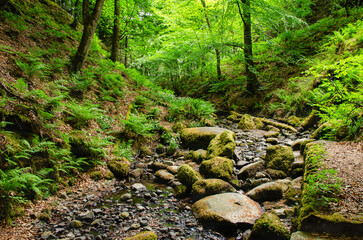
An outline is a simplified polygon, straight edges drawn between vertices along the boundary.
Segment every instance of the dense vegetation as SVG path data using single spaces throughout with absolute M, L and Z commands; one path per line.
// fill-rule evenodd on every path
M 285 118 L 294 115 L 304 117 L 311 113 L 319 116 L 326 129 L 321 138 L 360 139 L 362 134 L 363 76 L 363 23 L 361 19 L 363 11 L 361 1 L 323 0 L 297 0 L 293 1 L 265 0 L 252 1 L 246 0 L 215 0 L 187 1 L 155 0 L 141 1 L 107 0 L 103 1 L 73 0 L 2 0 L 0 4 L 0 97 L 0 218 L 9 219 L 20 212 L 13 207 L 55 192 L 59 187 L 72 185 L 79 173 L 88 171 L 111 160 L 125 157 L 130 160 L 141 151 L 145 142 L 172 155 L 178 147 L 178 132 L 184 126 L 197 126 L 212 124 L 214 105 L 197 97 L 212 101 L 220 110 L 234 110 Z

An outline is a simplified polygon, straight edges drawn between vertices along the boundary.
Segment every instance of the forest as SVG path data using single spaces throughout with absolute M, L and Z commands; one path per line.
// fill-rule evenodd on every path
M 363 142 L 363 4 L 360 0 L 79 0 L 0 0 L 0 239 L 246 239 L 250 240 L 273 239 L 361 239 L 363 224 Z

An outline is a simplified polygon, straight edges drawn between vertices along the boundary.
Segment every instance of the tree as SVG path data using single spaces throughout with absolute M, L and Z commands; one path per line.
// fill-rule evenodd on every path
M 251 16 L 251 9 L 250 0 L 237 0 L 238 10 L 239 8 L 239 13 L 244 25 L 244 48 L 245 68 L 247 80 L 247 91 L 251 93 L 255 93 L 258 89 L 259 87 L 259 82 L 258 82 L 256 74 L 254 72 L 254 64 L 252 46 L 252 39 Z M 242 8 L 241 10 L 241 5 L 239 1 L 243 2 L 242 3 Z
M 216 46 L 215 50 L 216 56 L 216 62 L 217 74 L 218 80 L 220 80 L 222 79 L 221 66 L 221 60 L 220 51 Z M 211 32 L 212 27 L 207 13 L 207 8 L 205 0 L 201 0 L 201 3 L 203 7 L 204 13 L 204 14 L 209 31 Z
M 81 40 L 75 56 L 72 58 L 70 70 L 72 72 L 79 72 L 82 67 L 85 61 L 88 54 L 89 50 L 95 31 L 101 15 L 103 5 L 105 0 L 97 0 L 92 13 L 89 10 L 89 0 L 83 0 L 83 8 L 82 6 L 83 18 L 84 28 Z
M 5 8 L 6 4 L 10 1 L 8 0 L 0 0 L 0 11 L 4 6 Z
M 113 62 L 116 62 L 118 58 L 119 45 L 120 37 L 120 24 L 119 20 L 120 16 L 120 11 L 119 0 L 115 0 L 114 2 L 115 6 L 114 14 L 115 14 L 114 24 L 113 33 L 112 46 L 111 53 L 111 57 L 110 57 Z
M 73 17 L 74 19 L 71 25 L 71 27 L 75 29 L 77 26 L 79 21 L 80 9 L 80 0 L 76 0 L 74 7 L 74 12 Z

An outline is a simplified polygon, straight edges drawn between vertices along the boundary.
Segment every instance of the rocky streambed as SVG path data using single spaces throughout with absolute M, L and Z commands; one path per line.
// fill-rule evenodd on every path
M 41 213 L 34 217 L 31 228 L 36 234 L 36 239 L 123 239 L 134 237 L 129 239 L 155 239 L 156 234 L 158 239 L 248 239 L 261 239 L 261 231 L 279 239 L 288 239 L 295 208 L 299 198 L 303 169 L 303 159 L 299 151 L 308 136 L 308 132 L 298 132 L 290 126 L 269 121 L 264 122 L 256 118 L 249 118 L 243 124 L 239 117 L 238 121 L 223 119 L 217 128 L 206 128 L 184 129 L 181 135 L 184 146 L 192 150 L 182 150 L 170 157 L 153 152 L 134 161 L 124 180 L 103 180 L 92 182 L 89 187 L 61 193 L 52 208 L 43 209 Z M 276 231 L 252 229 L 257 220 L 263 223 L 267 217 Z M 141 232 L 143 236 L 135 236 Z

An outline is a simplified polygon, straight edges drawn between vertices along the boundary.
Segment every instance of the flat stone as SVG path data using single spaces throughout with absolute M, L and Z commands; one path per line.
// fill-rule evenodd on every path
M 184 147 L 196 150 L 199 149 L 207 149 L 208 146 L 211 140 L 217 135 L 222 133 L 228 129 L 216 127 L 198 127 L 196 128 L 186 128 L 182 130 L 181 137 L 182 142 Z
M 192 206 L 193 212 L 196 217 L 201 222 L 221 230 L 223 231 L 227 231 L 235 228 L 239 225 L 253 225 L 258 218 L 263 214 L 263 210 L 258 203 L 246 196 L 238 193 L 225 193 L 209 196 L 198 201 Z
M 147 189 L 143 184 L 139 183 L 134 183 L 132 186 L 133 189 L 137 191 L 142 191 Z

